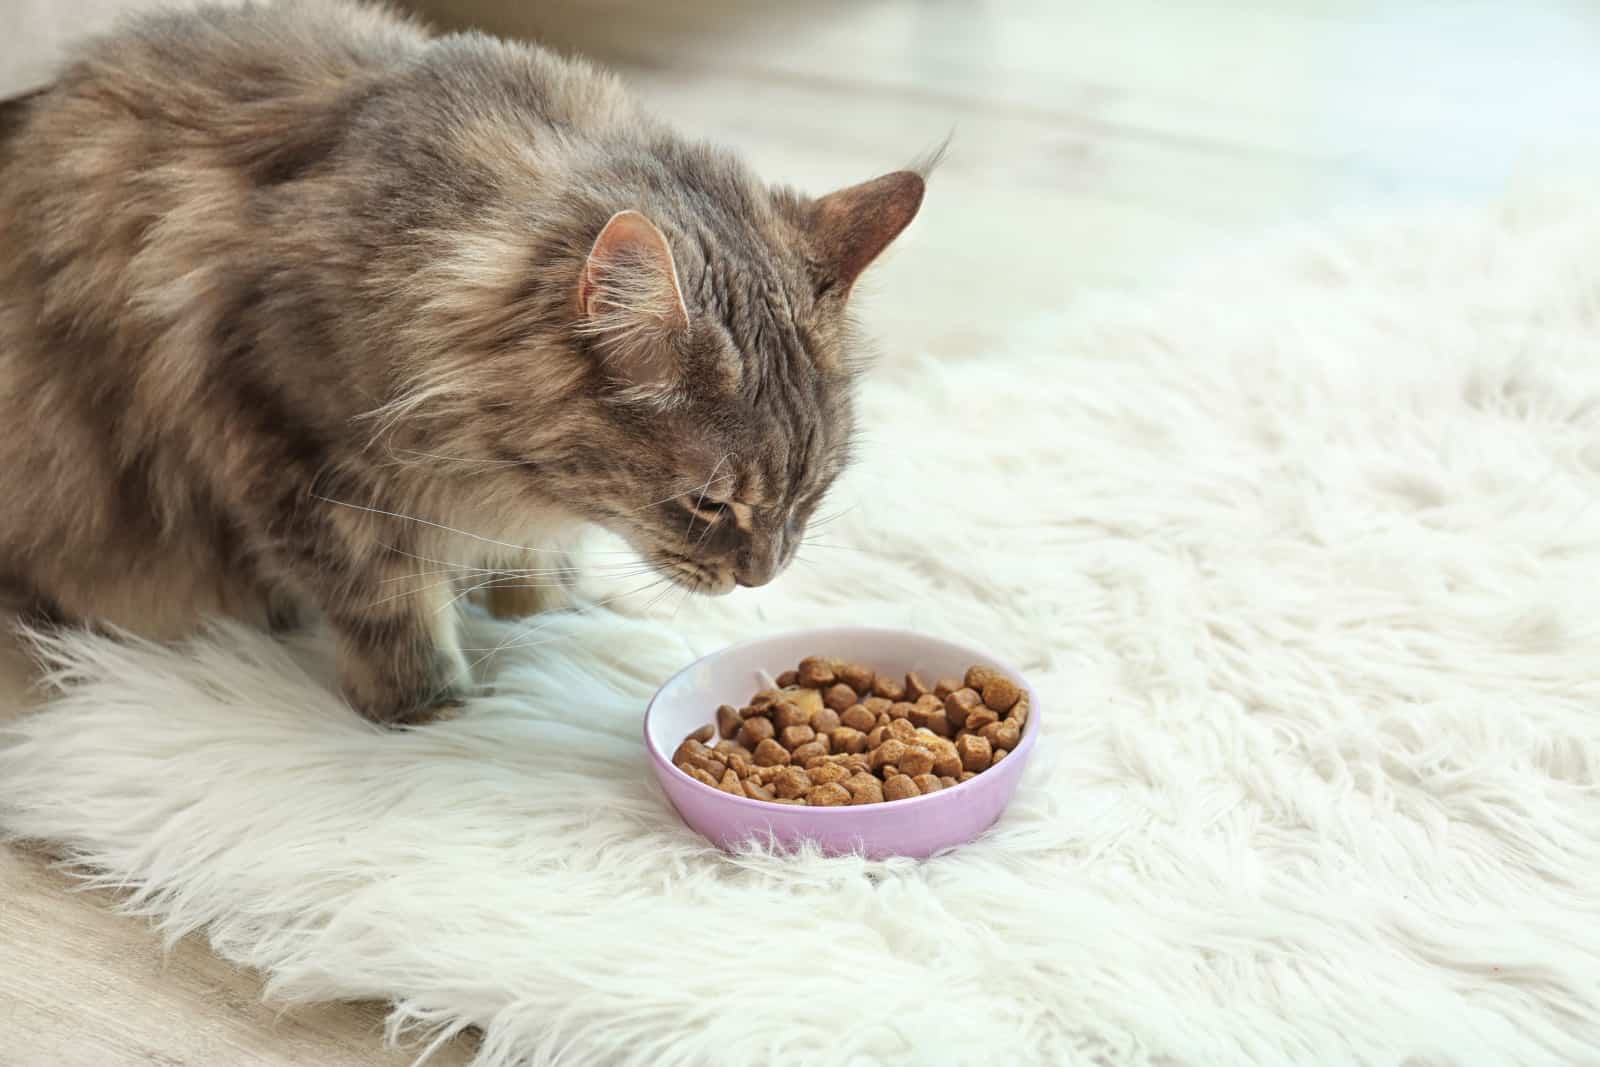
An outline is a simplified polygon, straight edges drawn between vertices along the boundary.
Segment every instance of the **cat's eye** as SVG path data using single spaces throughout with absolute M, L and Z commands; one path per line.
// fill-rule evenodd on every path
M 679 499 L 685 508 L 707 523 L 717 523 L 730 512 L 730 507 L 727 502 L 693 495 L 689 495 Z

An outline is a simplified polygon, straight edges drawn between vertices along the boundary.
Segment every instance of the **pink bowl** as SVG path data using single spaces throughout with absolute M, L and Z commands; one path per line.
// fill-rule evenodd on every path
M 968 841 L 991 826 L 1007 806 L 1037 741 L 1042 707 L 1037 693 L 1016 669 L 980 650 L 905 631 L 862 628 L 828 628 L 793 632 L 729 647 L 698 660 L 670 679 L 653 697 L 644 720 L 645 741 L 658 781 L 685 823 L 721 848 L 732 850 L 753 839 L 791 847 L 809 841 L 833 855 L 861 852 L 872 858 L 899 855 L 921 858 Z M 914 670 L 928 679 L 962 675 L 971 664 L 986 665 L 1005 672 L 1027 689 L 1032 706 L 1019 746 L 999 765 L 958 786 L 916 798 L 870 805 L 814 808 L 771 804 L 723 793 L 679 771 L 669 759 L 686 735 L 714 718 L 720 704 L 742 705 L 773 676 L 809 655 L 838 656 L 898 675 Z

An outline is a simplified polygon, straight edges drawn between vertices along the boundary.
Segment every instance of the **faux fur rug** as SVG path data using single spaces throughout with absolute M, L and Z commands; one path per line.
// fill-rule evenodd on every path
M 865 396 L 872 439 L 810 558 L 772 588 L 719 601 L 635 600 L 537 623 L 500 662 L 497 691 L 460 720 L 400 735 L 369 730 L 327 694 L 325 649 L 226 629 L 176 652 L 78 637 L 54 645 L 60 696 L 7 734 L 0 758 L 0 826 L 57 845 L 174 935 L 204 927 L 221 954 L 266 972 L 275 999 L 392 998 L 395 1034 L 484 1029 L 480 1064 L 1592 1064 L 1600 1030 L 1600 212 L 1551 194 L 1480 216 L 1376 226 L 1248 254 L 1160 295 L 1103 301 L 958 365 L 890 360 Z M 1019 662 L 1047 696 L 1045 741 L 1009 815 L 979 843 L 925 863 L 718 855 L 682 828 L 651 783 L 639 737 L 642 706 L 655 684 L 696 654 L 757 631 L 838 622 L 898 624 L 977 639 Z

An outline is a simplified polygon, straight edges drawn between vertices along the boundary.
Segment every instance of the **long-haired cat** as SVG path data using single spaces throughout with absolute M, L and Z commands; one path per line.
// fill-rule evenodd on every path
M 408 723 L 460 698 L 468 685 L 448 571 L 464 565 L 531 578 L 559 574 L 563 557 L 514 546 L 555 544 L 579 523 L 595 522 L 625 537 L 659 573 L 702 593 L 763 584 L 787 565 L 818 502 L 849 457 L 856 347 L 846 306 L 854 281 L 918 212 L 923 176 L 899 171 L 817 199 L 762 184 L 727 152 L 682 139 L 634 106 L 611 77 L 538 48 L 471 35 L 435 36 L 385 10 L 342 3 L 288 3 L 147 16 L 86 47 L 43 92 L 0 105 L 0 587 L 39 613 L 165 637 L 219 612 L 267 623 L 314 609 L 337 636 L 343 692 L 366 717 Z

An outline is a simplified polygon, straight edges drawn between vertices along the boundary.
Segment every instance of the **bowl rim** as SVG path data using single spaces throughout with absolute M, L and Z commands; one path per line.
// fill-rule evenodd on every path
M 892 807 L 896 811 L 906 811 L 919 803 L 934 802 L 981 782 L 982 773 L 949 789 L 881 804 L 822 807 L 780 805 L 731 794 L 705 784 L 680 770 L 655 743 L 650 728 L 652 716 L 663 694 L 680 678 L 708 660 L 779 639 L 804 637 L 810 635 L 832 635 L 836 638 L 852 635 L 884 635 L 907 636 L 956 647 L 1006 672 L 1026 690 L 1030 699 L 1029 719 L 1020 742 L 1008 758 L 1026 759 L 1036 742 L 1039 732 L 1041 709 L 1038 693 L 1025 674 L 1007 661 L 991 654 L 981 647 L 917 631 L 888 627 L 853 626 L 849 627 L 820 627 L 776 632 L 734 643 L 698 657 L 672 675 L 658 687 L 646 707 L 642 727 L 646 750 L 655 764 L 691 787 L 728 804 L 769 813 L 782 810 L 792 816 L 839 817 Z

